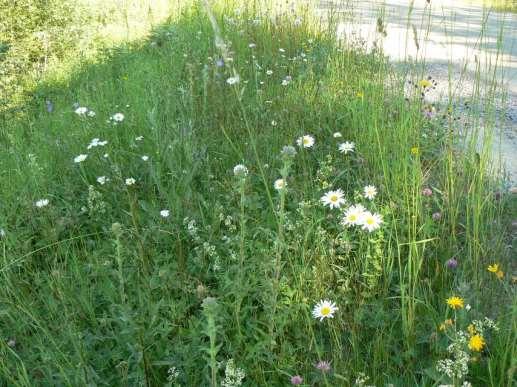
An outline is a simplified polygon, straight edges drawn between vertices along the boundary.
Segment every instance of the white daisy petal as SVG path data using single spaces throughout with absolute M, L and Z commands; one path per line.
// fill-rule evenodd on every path
M 335 208 L 339 208 L 342 206 L 341 205 L 345 204 L 344 194 L 342 190 L 338 189 L 339 190 L 332 191 L 328 191 L 321 199 L 321 200 L 325 206 L 329 206 L 331 209 Z
M 368 185 L 364 187 L 364 197 L 372 201 L 377 194 L 377 190 L 375 186 L 371 185 Z
M 318 303 L 317 303 L 313 309 L 312 313 L 313 317 L 317 319 L 319 318 L 321 322 L 324 318 L 332 318 L 334 317 L 334 313 L 339 309 L 336 305 L 336 304 L 329 300 L 322 300 Z
M 310 148 L 314 145 L 315 141 L 314 137 L 310 135 L 305 135 L 303 136 L 298 138 L 297 141 L 296 140 L 298 146 L 305 148 Z
M 341 222 L 342 225 L 348 227 L 356 225 L 361 225 L 362 223 L 362 219 L 364 215 L 365 211 L 365 208 L 360 204 L 355 204 L 357 205 L 350 206 L 345 212 Z
M 371 212 L 367 211 L 366 212 L 365 211 L 361 220 L 361 225 L 362 229 L 368 231 L 368 232 L 372 232 L 380 228 L 380 227 L 383 222 L 382 216 L 379 214 L 372 214 Z
M 350 142 L 346 141 L 346 142 L 340 144 L 339 147 L 339 151 L 342 153 L 348 154 L 350 152 L 354 152 L 355 144 L 354 142 Z

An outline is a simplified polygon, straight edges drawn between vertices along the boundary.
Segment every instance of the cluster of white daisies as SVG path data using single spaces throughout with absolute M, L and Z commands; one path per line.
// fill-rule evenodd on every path
M 356 204 L 348 207 L 344 212 L 341 224 L 346 227 L 358 226 L 367 231 L 372 232 L 378 229 L 381 225 L 383 221 L 380 214 L 369 212 L 362 204 Z M 343 191 L 340 189 L 325 192 L 325 194 L 321 199 L 323 205 L 338 209 L 342 207 L 346 202 Z M 369 185 L 364 187 L 363 196 L 369 200 L 373 200 L 377 193 L 376 186 Z
M 380 214 L 369 212 L 365 207 L 360 204 L 356 204 L 347 208 L 344 213 L 341 223 L 345 227 L 358 226 L 367 231 L 372 232 L 378 229 L 381 225 L 383 221 Z M 332 209 L 341 207 L 346 204 L 344 193 L 341 189 L 327 191 L 321 199 L 324 206 L 328 206 Z M 307 134 L 298 138 L 296 141 L 297 145 L 302 148 L 311 148 L 315 145 L 315 140 L 313 136 Z M 342 153 L 347 154 L 354 151 L 355 147 L 354 142 L 347 141 L 338 145 L 338 150 Z M 377 194 L 377 190 L 375 186 L 371 185 L 366 185 L 364 189 L 363 195 L 366 199 L 373 200 Z M 286 183 L 284 179 L 277 179 L 274 183 L 274 188 L 277 190 L 285 189 Z M 334 138 L 338 139 L 343 136 L 339 131 L 333 134 Z
M 383 222 L 382 216 L 377 213 L 373 213 L 369 211 L 361 204 L 355 204 L 348 207 L 344 212 L 341 220 L 341 224 L 346 227 L 358 226 L 367 231 L 372 232 L 378 229 Z M 329 300 L 320 300 L 314 307 L 312 313 L 313 317 L 321 321 L 326 318 L 332 318 L 338 309 L 335 303 Z M 346 204 L 344 192 L 340 189 L 327 191 L 320 200 L 324 206 L 328 206 L 332 209 L 339 209 Z M 296 144 L 301 148 L 312 148 L 316 142 L 312 135 L 307 134 L 300 137 L 296 140 Z M 347 154 L 355 151 L 355 142 L 346 141 L 338 145 L 338 150 L 342 153 Z M 376 186 L 368 185 L 363 188 L 363 197 L 369 200 L 373 200 L 377 194 Z M 233 171 L 235 176 L 242 178 L 248 175 L 248 170 L 246 166 L 239 164 L 235 166 Z M 286 180 L 281 178 L 274 181 L 273 187 L 279 191 L 284 190 L 287 186 Z M 286 154 L 292 156 L 296 155 L 296 149 L 291 146 L 285 146 L 282 150 L 282 154 Z M 332 137 L 339 139 L 343 136 L 340 132 L 335 132 Z
M 87 116 L 92 118 L 96 116 L 95 112 L 86 107 L 77 107 L 74 112 L 79 116 L 83 117 Z M 103 147 L 108 144 L 108 140 L 102 140 L 99 138 L 93 138 L 87 146 L 87 150 L 97 147 Z M 115 113 L 106 121 L 116 124 L 123 122 L 125 118 L 124 114 L 120 113 Z M 79 164 L 83 163 L 88 158 L 88 154 L 79 154 L 73 158 L 74 163 Z M 35 207 L 40 208 L 46 207 L 49 203 L 49 199 L 40 199 L 34 202 Z M 111 180 L 105 176 L 99 176 L 96 180 L 99 185 L 104 185 Z M 132 186 L 136 184 L 136 179 L 132 177 L 129 177 L 124 180 L 125 186 Z M 160 211 L 160 216 L 164 218 L 169 217 L 170 211 L 165 209 Z M 144 155 L 140 157 L 144 161 L 148 161 L 150 156 Z M 139 136 L 135 138 L 136 142 L 142 141 L 145 137 Z M 109 156 L 106 152 L 103 157 L 108 159 Z M 125 106 L 129 108 L 129 105 Z

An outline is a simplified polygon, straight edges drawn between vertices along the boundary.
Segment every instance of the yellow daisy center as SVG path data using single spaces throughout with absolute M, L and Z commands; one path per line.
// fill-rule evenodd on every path
M 355 221 L 357 220 L 357 216 L 354 214 L 350 214 L 349 216 L 349 220 L 351 221 Z
M 323 306 L 320 311 L 321 315 L 326 316 L 330 314 L 331 312 L 331 308 L 328 306 Z
M 330 197 L 330 201 L 335 202 L 339 201 L 338 200 L 338 196 L 334 194 L 335 195 L 331 195 Z
M 308 138 L 304 138 L 303 140 L 303 144 L 306 145 L 308 145 L 310 141 Z
M 366 221 L 367 224 L 370 225 L 374 224 L 374 219 L 372 218 L 367 218 Z

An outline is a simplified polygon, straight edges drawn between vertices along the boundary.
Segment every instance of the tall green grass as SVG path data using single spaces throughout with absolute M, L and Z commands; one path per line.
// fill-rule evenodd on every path
M 473 2 L 482 4 L 487 7 L 491 8 L 497 11 L 504 12 L 510 12 L 514 13 L 517 12 L 517 3 L 513 0 L 477 0 Z
M 109 48 L 94 62 L 40 84 L 19 115 L 9 117 L 0 131 L 6 157 L 1 158 L 0 215 L 3 286 L 0 291 L 2 307 L 0 379 L 7 385 L 156 385 L 209 386 L 229 385 L 233 366 L 245 371 L 244 385 L 289 385 L 291 376 L 302 375 L 306 385 L 346 386 L 357 384 L 364 375 L 372 385 L 433 385 L 456 382 L 436 372 L 436 362 L 448 356 L 446 349 L 457 330 L 464 330 L 473 319 L 495 318 L 500 332 L 485 335 L 486 349 L 481 353 L 469 352 L 474 358 L 467 379 L 475 385 L 510 386 L 515 375 L 515 302 L 507 244 L 509 240 L 501 216 L 509 207 L 507 196 L 493 198 L 498 183 L 485 174 L 488 156 L 458 145 L 453 135 L 454 115 L 441 108 L 433 119 L 425 118 L 419 97 L 405 99 L 403 79 L 397 79 L 381 52 L 345 46 L 336 41 L 332 26 L 323 30 L 306 9 L 269 13 L 258 3 L 240 5 L 222 1 L 213 7 L 213 25 L 199 3 L 186 7 L 146 39 Z M 328 189 L 343 189 L 348 204 L 360 203 L 383 216 L 384 224 L 374 233 L 340 226 L 342 211 L 325 208 L 319 199 Z M 331 299 L 339 308 L 333 319 L 315 320 L 310 313 L 320 299 Z M 451 312 L 444 300 L 453 295 L 462 297 L 473 309 Z M 297 148 L 295 140 L 306 133 L 316 137 L 314 148 Z M 372 202 L 362 197 L 363 186 L 375 184 L 379 193 Z M 354 141 L 355 153 L 339 153 L 339 142 Z M 332 372 L 324 373 L 314 367 L 319 360 L 330 361 Z M 505 272 L 501 280 L 486 268 L 496 262 Z M 78 105 L 95 111 L 94 118 L 73 113 Z M 243 163 L 250 173 L 234 177 L 233 167 Z M 276 191 L 272 184 L 280 177 L 288 182 L 285 190 Z M 296 156 L 280 153 L 285 145 L 296 146 Z M 107 145 L 87 148 L 93 138 L 108 141 Z M 125 114 L 121 123 L 109 119 L 117 112 Z M 439 328 L 447 318 L 454 318 L 453 327 Z M 80 153 L 89 155 L 81 164 L 73 161 Z M 448 268 L 447 261 L 455 256 L 458 268 Z M 39 199 L 49 199 L 46 207 L 34 206 Z M 239 76 L 239 82 L 231 86 L 226 80 Z M 45 100 L 52 102 L 53 111 L 46 110 Z M 215 45 L 214 26 L 221 30 Z M 159 216 L 162 209 L 171 211 L 168 217 Z M 110 180 L 99 184 L 101 175 Z

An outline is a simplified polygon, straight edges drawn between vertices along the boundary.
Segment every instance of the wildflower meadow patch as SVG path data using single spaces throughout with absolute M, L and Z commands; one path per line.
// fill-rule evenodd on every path
M 153 29 L 146 38 L 103 49 L 97 58 L 72 71 L 40 80 L 23 107 L 9 115 L 0 133 L 5 155 L 0 162 L 3 181 L 0 190 L 1 341 L 0 382 L 5 385 L 210 386 L 510 386 L 515 376 L 515 277 L 508 245 L 511 236 L 503 215 L 513 208 L 510 193 L 493 200 L 500 182 L 484 173 L 484 157 L 473 148 L 459 146 L 452 136 L 454 113 L 449 106 L 430 105 L 423 99 L 437 87 L 433 76 L 417 76 L 408 86 L 416 95 L 407 97 L 408 81 L 397 76 L 381 49 L 337 40 L 332 28 L 323 28 L 309 6 L 294 4 L 286 9 L 235 1 L 184 2 L 166 23 Z

